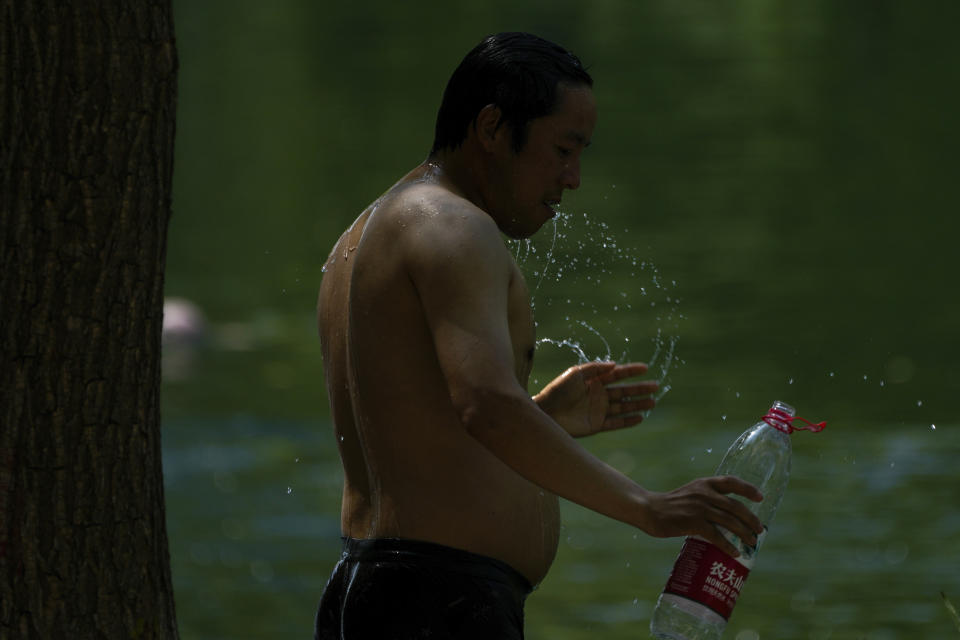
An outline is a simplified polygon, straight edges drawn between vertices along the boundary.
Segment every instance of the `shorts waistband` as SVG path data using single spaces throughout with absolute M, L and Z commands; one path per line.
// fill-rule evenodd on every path
M 507 563 L 491 557 L 435 543 L 417 540 L 394 538 L 359 539 L 343 537 L 343 556 L 345 560 L 381 562 L 399 561 L 424 562 L 438 565 L 449 570 L 461 572 L 481 578 L 505 583 L 524 597 L 532 591 L 532 586 L 526 578 Z

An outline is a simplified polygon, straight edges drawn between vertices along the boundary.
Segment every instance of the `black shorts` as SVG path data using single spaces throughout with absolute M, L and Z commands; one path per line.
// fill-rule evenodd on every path
M 315 621 L 315 640 L 408 640 L 428 638 L 432 640 L 517 640 L 523 638 L 523 605 L 532 585 L 519 573 L 502 561 L 465 551 L 427 542 L 397 539 L 360 540 L 347 538 L 344 542 L 342 558 L 333 571 L 321 598 Z

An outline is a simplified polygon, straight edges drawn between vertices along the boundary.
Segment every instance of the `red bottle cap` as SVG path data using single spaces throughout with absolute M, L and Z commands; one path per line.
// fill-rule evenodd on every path
M 813 432 L 821 432 L 826 426 L 826 422 L 813 423 L 810 421 L 798 416 L 792 416 L 786 412 L 774 407 L 769 410 L 762 420 L 772 427 L 789 434 L 799 430 L 807 430 Z M 796 420 L 805 424 L 799 426 L 794 424 Z

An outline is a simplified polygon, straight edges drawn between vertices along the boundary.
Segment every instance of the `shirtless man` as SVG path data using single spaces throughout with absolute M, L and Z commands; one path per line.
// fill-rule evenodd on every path
M 553 217 L 564 190 L 580 186 L 580 155 L 590 141 L 597 116 L 591 79 L 573 54 L 529 34 L 501 34 L 489 37 L 471 51 L 451 77 L 440 108 L 434 145 L 429 157 L 363 212 L 339 239 L 325 265 L 317 310 L 328 392 L 345 479 L 342 509 L 343 555 L 324 591 L 316 618 L 317 639 L 414 638 L 523 638 L 522 606 L 528 591 L 542 580 L 555 557 L 559 530 L 558 495 L 656 536 L 699 535 L 735 556 L 737 551 L 716 529 L 721 525 L 752 545 L 763 526 L 731 493 L 760 501 L 755 487 L 731 477 L 703 478 L 667 493 L 649 491 L 587 452 L 575 438 L 639 423 L 641 411 L 653 408 L 654 381 L 620 382 L 646 372 L 646 365 L 593 362 L 572 367 L 531 398 L 526 389 L 534 351 L 534 326 L 527 287 L 502 237 L 527 238 Z

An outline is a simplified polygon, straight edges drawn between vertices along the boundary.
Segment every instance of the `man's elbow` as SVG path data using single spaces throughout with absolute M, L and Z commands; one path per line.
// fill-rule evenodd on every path
M 473 388 L 467 393 L 461 394 L 454 403 L 463 428 L 473 437 L 483 441 L 504 433 L 515 425 L 522 400 L 513 392 L 501 389 Z

